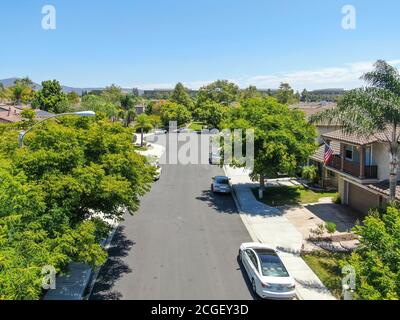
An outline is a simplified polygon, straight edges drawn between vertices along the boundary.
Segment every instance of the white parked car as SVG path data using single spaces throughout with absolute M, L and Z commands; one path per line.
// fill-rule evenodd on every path
M 253 292 L 262 298 L 269 299 L 293 299 L 296 295 L 296 287 L 294 279 L 290 275 L 279 256 L 278 251 L 265 244 L 257 243 L 244 243 L 240 246 L 239 253 L 240 259 L 247 273 L 252 286 Z
M 157 163 L 158 164 L 155 164 L 156 169 L 156 173 L 154 178 L 155 180 L 156 181 L 160 179 L 162 171 L 162 169 L 161 165 Z
M 158 158 L 154 156 L 148 156 L 146 157 L 149 164 L 155 167 L 155 171 L 156 171 L 154 178 L 155 181 L 159 180 L 161 176 L 162 170 L 162 168 L 158 161 Z
M 154 134 L 156 135 L 160 135 L 167 134 L 167 130 L 160 129 L 156 129 L 155 131 L 154 129 Z
M 183 128 L 179 130 L 179 133 L 192 133 L 195 132 L 191 129 L 187 128 Z

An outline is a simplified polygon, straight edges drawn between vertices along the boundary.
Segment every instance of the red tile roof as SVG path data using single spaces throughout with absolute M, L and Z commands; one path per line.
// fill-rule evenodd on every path
M 333 140 L 362 146 L 370 144 L 377 142 L 389 142 L 393 130 L 390 128 L 367 136 L 365 135 L 351 134 L 345 133 L 341 130 L 336 131 L 328 133 L 322 135 L 323 138 L 327 140 Z M 400 133 L 399 129 L 398 136 Z

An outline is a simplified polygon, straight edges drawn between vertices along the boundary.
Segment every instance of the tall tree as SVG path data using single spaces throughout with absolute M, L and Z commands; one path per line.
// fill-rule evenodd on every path
M 226 80 L 219 80 L 201 88 L 200 89 L 197 96 L 197 100 L 199 104 L 207 101 L 211 101 L 228 106 L 229 105 L 238 100 L 239 96 L 239 88 L 237 85 Z
M 41 295 L 42 267 L 48 265 L 54 266 L 57 272 L 64 270 L 69 262 L 83 262 L 97 267 L 106 261 L 106 253 L 100 246 L 101 241 L 108 232 L 108 226 L 98 218 L 99 214 L 110 219 L 122 220 L 126 212 L 133 214 L 138 208 L 140 199 L 150 188 L 154 174 L 154 168 L 148 165 L 145 157 L 138 155 L 132 143 L 133 130 L 100 118 L 60 117 L 57 121 L 51 120 L 45 122 L 27 135 L 24 148 L 18 149 L 17 137 L 19 130 L 8 130 L 0 135 L 0 299 L 39 299 Z
M 254 86 L 249 86 L 248 88 L 244 89 L 241 93 L 241 98 L 243 99 L 256 98 L 260 98 L 261 96 L 260 92 L 258 92 L 257 88 Z
M 126 127 L 127 126 L 129 126 L 135 118 L 136 116 L 136 111 L 135 107 L 139 102 L 140 101 L 139 97 L 134 95 L 135 94 L 127 94 L 123 96 L 122 96 L 120 100 L 120 105 L 124 112 L 123 113 L 122 112 Z
M 210 101 L 206 101 L 198 106 L 195 112 L 196 116 L 198 120 L 203 122 L 211 128 L 215 128 L 219 129 L 222 121 L 227 114 L 228 108 L 222 105 L 215 102 Z
M 168 102 L 164 104 L 163 104 L 161 108 L 161 118 L 163 123 L 165 127 L 168 127 L 170 122 L 172 121 L 176 121 L 178 125 L 178 126 L 186 124 L 191 120 L 191 113 L 187 109 L 185 106 L 172 102 Z
M 57 113 L 57 114 L 67 112 L 69 108 L 67 96 L 63 93 L 62 88 L 60 84 L 57 80 L 50 80 L 42 82 L 42 89 L 36 92 L 34 98 L 32 102 L 32 107 L 46 111 L 50 112 Z
M 79 104 L 80 100 L 79 95 L 74 91 L 73 91 L 69 93 L 68 92 L 67 97 L 68 101 L 71 105 L 75 105 Z
M 378 133 L 382 133 L 384 137 L 381 142 L 386 145 L 391 157 L 389 165 L 390 169 L 390 200 L 395 201 L 397 181 L 397 174 L 399 166 L 400 138 L 400 76 L 398 70 L 383 60 L 378 60 L 374 66 L 374 70 L 363 75 L 362 79 L 368 83 L 367 87 L 348 91 L 339 102 L 337 108 L 324 111 L 311 117 L 311 122 L 318 123 L 322 121 L 335 122 L 341 124 L 344 132 L 354 134 L 361 136 L 372 136 Z
M 188 110 L 193 111 L 194 107 L 194 103 L 187 90 L 183 85 L 182 83 L 178 83 L 175 88 L 171 96 L 170 100 L 175 103 L 180 104 L 186 107 Z
M 122 88 L 114 84 L 112 84 L 112 85 L 105 88 L 101 93 L 101 94 L 106 101 L 114 104 L 118 106 L 122 105 L 121 104 L 121 100 L 124 95 L 122 91 Z
M 304 89 L 301 94 L 301 96 L 300 100 L 303 102 L 308 102 L 309 97 L 308 96 L 309 94 L 307 90 L 305 89 Z
M 97 113 L 102 113 L 106 114 L 107 117 L 112 119 L 118 116 L 118 107 L 111 103 L 106 101 L 102 96 L 90 94 L 86 94 L 88 95 L 83 96 L 81 102 L 80 107 L 79 109 L 83 111 L 84 110 L 89 110 L 93 111 Z
M 293 103 L 298 102 L 293 89 L 292 89 L 288 83 L 281 83 L 281 84 L 277 92 L 276 97 L 279 103 L 285 104 L 289 104 Z
M 280 173 L 294 174 L 300 166 L 304 164 L 308 158 L 316 149 L 316 142 L 315 144 L 316 132 L 315 127 L 307 122 L 302 112 L 297 110 L 291 110 L 285 105 L 278 103 L 275 98 L 258 98 L 256 99 L 248 99 L 241 102 L 241 105 L 236 108 L 231 109 L 226 121 L 223 123 L 223 127 L 233 130 L 242 129 L 244 133 L 248 129 L 254 129 L 254 166 L 251 176 L 254 179 L 258 178 L 260 181 L 260 187 L 261 195 L 263 194 L 265 185 L 265 178 L 274 178 L 278 177 Z
M 0 101 L 2 101 L 6 99 L 7 97 L 6 89 L 2 83 L 0 83 Z
M 14 84 L 15 85 L 9 88 L 10 96 L 11 99 L 14 104 L 15 105 L 23 103 L 27 103 L 32 100 L 34 92 L 32 88 L 33 83 L 28 77 L 20 79 L 15 80 Z
M 135 128 L 140 130 L 141 134 L 141 147 L 143 147 L 144 137 L 144 131 L 150 130 L 152 128 L 152 124 L 150 119 L 148 115 L 144 114 L 139 114 L 141 115 L 137 116 L 136 121 Z

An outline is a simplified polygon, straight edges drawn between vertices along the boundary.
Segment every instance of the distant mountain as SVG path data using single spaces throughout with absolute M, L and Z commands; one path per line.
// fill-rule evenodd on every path
M 14 85 L 15 81 L 19 79 L 20 78 L 10 78 L 6 79 L 0 80 L 0 83 L 3 84 L 4 87 L 9 87 Z M 40 89 L 41 87 L 42 86 L 36 83 L 33 84 L 35 85 L 33 85 L 35 89 Z
M 88 92 L 98 90 L 102 90 L 105 88 L 78 88 L 66 86 L 62 85 L 62 91 L 66 93 L 75 92 L 79 95 L 82 95 L 83 92 L 86 91 Z M 5 87 L 9 87 L 13 86 L 15 82 L 15 81 L 20 78 L 10 78 L 6 79 L 0 80 L 0 83 Z M 39 90 L 43 88 L 42 87 L 41 85 L 37 83 L 33 83 L 33 86 L 35 90 Z M 131 89 L 122 89 L 125 91 L 131 91 Z

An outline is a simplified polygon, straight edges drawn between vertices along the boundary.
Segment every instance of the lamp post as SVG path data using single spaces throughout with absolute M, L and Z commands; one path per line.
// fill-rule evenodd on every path
M 18 139 L 19 143 L 19 148 L 22 148 L 23 146 L 23 142 L 25 135 L 37 126 L 45 121 L 49 120 L 50 119 L 68 115 L 74 115 L 84 117 L 96 116 L 96 113 L 92 111 L 80 111 L 78 112 L 66 113 L 58 114 L 51 116 L 40 121 L 36 123 L 30 128 L 25 131 L 21 131 L 20 130 Z

